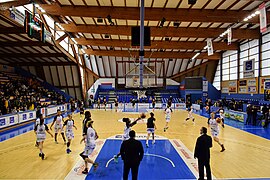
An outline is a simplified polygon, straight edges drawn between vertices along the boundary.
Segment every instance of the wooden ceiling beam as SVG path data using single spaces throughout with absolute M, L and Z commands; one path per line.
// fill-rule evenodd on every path
M 1 27 L 0 30 L 0 34 L 19 34 L 26 33 L 24 29 L 25 28 L 19 27 Z
M 154 37 L 183 37 L 206 38 L 216 38 L 226 30 L 225 28 L 194 28 L 188 27 L 190 28 L 181 27 L 177 28 L 171 27 L 165 28 L 151 27 L 151 36 Z M 97 25 L 99 26 L 91 25 L 81 25 L 69 24 L 65 24 L 61 23 L 62 27 L 68 32 L 72 32 L 77 33 L 79 32 L 84 33 L 105 34 L 114 35 L 122 35 L 131 36 L 131 27 L 129 26 L 113 26 Z M 259 29 L 250 30 L 248 29 L 232 29 L 232 38 L 235 39 L 259 39 L 260 35 Z
M 36 57 L 40 58 L 45 57 L 66 57 L 66 55 L 62 53 L 3 53 L 5 54 L 0 54 L 0 57 L 7 58 L 32 58 Z
M 39 41 L 18 41 L 16 42 L 12 41 L 9 41 L 5 42 L 0 42 L 0 47 L 16 47 L 31 46 L 54 46 L 54 45 L 47 43 L 48 42 L 44 43 Z
M 139 56 L 139 51 L 123 51 L 115 50 L 110 51 L 102 50 L 97 50 L 85 49 L 86 54 L 90 55 L 105 56 L 125 57 L 134 57 L 138 58 Z M 186 59 L 191 59 L 196 53 L 170 52 L 154 52 L 153 51 L 152 56 L 150 51 L 146 51 L 144 57 L 147 58 L 151 57 L 152 58 L 167 58 Z M 220 60 L 220 54 L 218 53 L 214 53 L 213 55 L 209 56 L 208 57 L 207 53 L 202 53 L 196 58 L 199 59 Z
M 161 21 L 162 18 L 165 17 L 167 21 L 195 22 L 211 22 L 234 23 L 239 22 L 249 15 L 250 15 L 251 11 L 223 10 L 202 9 L 166 8 L 145 8 L 145 21 Z M 109 15 L 114 19 L 136 20 L 140 20 L 140 9 L 137 7 L 117 7 L 99 6 L 101 7 L 93 6 L 73 6 L 67 5 L 61 6 L 44 4 L 40 6 L 49 14 L 54 15 L 86 17 L 92 17 L 96 18 L 98 17 L 105 18 Z M 259 18 L 253 18 L 251 23 L 259 23 Z
M 190 49 L 201 50 L 206 46 L 206 42 L 198 42 L 172 41 L 152 41 L 150 46 L 145 46 L 145 48 L 152 49 Z M 82 45 L 101 46 L 115 47 L 130 48 L 131 46 L 131 41 L 129 40 L 113 40 L 95 39 L 75 38 L 78 44 Z M 236 43 L 232 43 L 231 45 L 227 45 L 227 43 L 223 42 L 213 42 L 213 48 L 216 50 L 237 50 L 238 48 L 238 44 Z
M 15 62 L 11 63 L 10 64 L 10 65 L 17 66 L 73 66 L 78 65 L 74 62 L 72 61 L 68 61 L 66 62 L 34 62 L 28 63 L 29 62 L 24 62 L 18 63 L 20 62 L 13 63 Z

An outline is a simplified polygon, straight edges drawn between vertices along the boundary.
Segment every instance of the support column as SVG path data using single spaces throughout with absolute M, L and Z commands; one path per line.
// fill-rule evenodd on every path
M 140 74 L 139 72 L 140 78 L 140 88 L 143 88 L 143 68 L 144 52 L 144 0 L 141 0 L 140 15 L 140 47 L 139 56 L 140 56 L 139 58 L 140 62 L 139 60 L 140 66 Z

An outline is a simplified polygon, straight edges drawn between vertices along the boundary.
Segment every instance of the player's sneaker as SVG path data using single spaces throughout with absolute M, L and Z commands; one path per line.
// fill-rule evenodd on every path
M 222 150 L 220 152 L 226 151 L 225 150 L 223 143 L 222 146 L 221 144 Z
M 94 169 L 94 171 L 96 171 L 99 165 L 98 163 L 94 163 L 93 165 Z
M 147 142 L 146 145 L 147 149 L 149 146 Z
M 55 140 L 55 144 L 58 144 L 57 140 L 56 142 Z
M 42 160 L 46 159 L 45 158 L 45 154 L 43 152 L 41 156 Z
M 69 149 L 66 150 L 67 154 L 68 154 L 72 151 Z
M 188 118 L 186 118 L 186 121 L 190 119 Z
M 88 169 L 86 168 L 81 172 L 84 174 L 88 174 Z
M 42 153 L 39 153 L 39 157 L 43 156 L 42 155 Z
M 114 162 L 118 163 L 118 157 L 119 156 L 115 155 L 112 157 L 114 158 Z
M 193 121 L 194 123 L 195 119 L 194 117 L 192 121 Z
M 166 128 L 164 128 L 164 132 L 166 132 Z
M 155 144 L 155 140 L 154 141 L 153 139 L 152 144 Z

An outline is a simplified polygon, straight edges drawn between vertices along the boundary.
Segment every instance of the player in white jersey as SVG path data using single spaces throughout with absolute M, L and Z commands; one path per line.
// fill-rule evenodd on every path
M 45 154 L 43 152 L 43 144 L 46 138 L 46 130 L 51 136 L 52 138 L 53 136 L 49 130 L 47 125 L 45 124 L 44 123 L 44 119 L 41 115 L 39 122 L 40 123 L 36 125 L 34 129 L 34 131 L 36 135 L 37 140 L 35 141 L 38 143 L 39 151 L 40 149 L 39 157 L 41 157 L 43 161 L 44 160 Z
M 74 138 L 73 127 L 77 130 L 77 128 L 74 123 L 74 120 L 72 118 L 72 114 L 69 114 L 68 117 L 68 119 L 64 122 L 63 127 L 63 129 L 65 125 L 66 127 L 66 136 L 68 140 L 67 144 L 67 148 L 66 152 L 69 154 L 71 152 L 70 148 L 71 140 Z
M 44 117 L 43 116 L 42 114 L 39 114 L 37 120 L 36 118 L 35 126 L 40 125 L 40 119 Z M 37 140 L 35 146 L 38 147 L 39 146 Z
M 64 141 L 64 144 L 66 144 L 66 140 L 64 134 L 63 125 L 62 123 L 64 122 L 63 117 L 61 114 L 61 112 L 58 108 L 57 113 L 57 114 L 54 118 L 53 122 L 50 127 L 51 131 L 52 130 L 52 126 L 54 125 L 55 135 L 55 143 L 58 144 L 57 138 L 58 132 L 59 131 L 61 131 L 61 134 Z
M 219 110 L 219 115 L 222 121 L 222 126 L 224 129 L 225 125 L 224 127 L 224 122 L 225 116 L 224 109 L 221 107 Z
M 85 148 L 84 150 L 80 155 L 83 159 L 85 163 L 85 167 L 84 171 L 81 172 L 84 174 L 88 174 L 88 163 L 89 163 L 93 164 L 94 168 L 94 172 L 98 166 L 98 163 L 95 162 L 89 158 L 89 154 L 90 156 L 94 150 L 96 146 L 96 140 L 98 137 L 97 133 L 96 132 L 93 128 L 93 121 L 89 121 L 87 124 L 87 131 L 86 135 L 83 136 L 83 138 L 80 143 L 85 142 Z
M 131 121 L 129 118 L 123 118 L 122 120 L 125 124 L 126 122 L 124 130 L 123 139 L 121 140 L 125 141 L 129 139 L 130 138 L 129 133 L 131 131 L 131 127 L 135 125 L 137 122 L 139 120 L 146 117 L 144 113 L 142 113 L 137 119 L 132 122 Z M 118 162 L 118 157 L 120 156 L 120 152 L 116 155 L 114 155 L 114 161 L 117 162 Z
M 169 123 L 171 119 L 171 115 L 173 111 L 172 110 L 170 106 L 168 104 L 167 107 L 164 112 L 165 113 L 165 117 L 166 123 L 164 129 L 164 131 L 165 133 L 168 128 L 168 123 Z
M 187 116 L 186 121 L 189 121 L 187 120 L 192 119 L 193 123 L 196 123 L 194 122 L 195 118 L 193 116 L 193 108 L 191 105 L 188 109 L 187 107 L 188 114 L 188 118 Z
M 212 111 L 211 116 L 208 120 L 208 126 L 210 129 L 212 136 L 214 140 L 215 141 L 220 145 L 222 149 L 221 150 L 222 153 L 225 149 L 224 146 L 220 141 L 218 137 L 219 133 L 219 124 L 221 121 L 221 120 L 217 118 L 216 120 L 215 117 L 215 112 L 214 114 Z

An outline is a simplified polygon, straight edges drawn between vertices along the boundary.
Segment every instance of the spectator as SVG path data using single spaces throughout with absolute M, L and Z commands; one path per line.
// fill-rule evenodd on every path
M 245 125 L 249 125 L 251 123 L 252 117 L 252 108 L 251 104 L 248 104 L 247 107 L 247 118 L 245 124 Z
M 257 112 L 258 111 L 257 107 L 253 105 L 252 108 L 252 116 L 253 124 L 252 122 L 253 126 L 256 126 Z
M 124 166 L 123 179 L 126 180 L 128 179 L 128 175 L 131 168 L 132 174 L 132 180 L 137 180 L 139 166 L 141 161 L 143 158 L 144 152 L 143 147 L 141 142 L 137 140 L 135 140 L 135 131 L 133 130 L 132 129 L 129 133 L 130 139 L 127 140 L 122 143 L 120 151 L 122 159 L 124 162 Z

